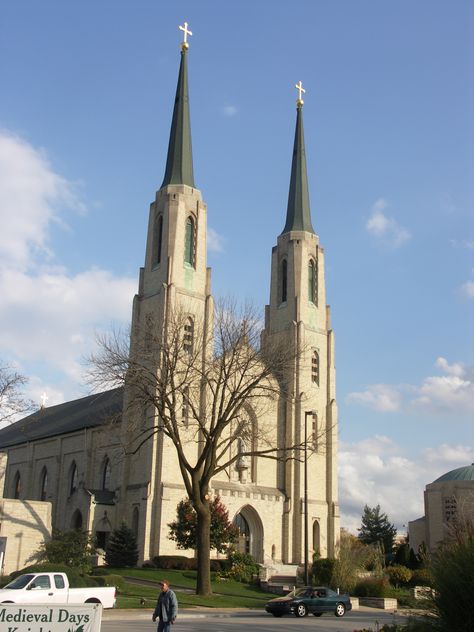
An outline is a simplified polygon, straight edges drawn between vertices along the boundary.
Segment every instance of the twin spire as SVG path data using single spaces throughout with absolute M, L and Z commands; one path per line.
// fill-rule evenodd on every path
M 195 188 L 194 180 L 190 120 L 187 69 L 187 51 L 189 47 L 187 37 L 193 33 L 188 29 L 188 23 L 178 27 L 183 33 L 183 41 L 181 45 L 181 58 L 168 150 L 165 174 L 162 187 L 171 184 L 183 184 Z M 305 91 L 301 82 L 295 86 L 299 92 L 299 97 L 297 101 L 297 114 L 286 221 L 282 234 L 292 231 L 306 231 L 314 234 L 311 218 L 309 198 L 302 111 L 303 103 L 302 95 Z
M 184 184 L 195 188 L 194 180 L 190 120 L 187 69 L 187 51 L 189 47 L 187 36 L 193 33 L 188 30 L 186 21 L 183 27 L 179 25 L 179 29 L 183 31 L 184 37 L 181 47 L 181 59 L 171 127 L 167 158 L 165 174 L 162 187 L 171 184 Z

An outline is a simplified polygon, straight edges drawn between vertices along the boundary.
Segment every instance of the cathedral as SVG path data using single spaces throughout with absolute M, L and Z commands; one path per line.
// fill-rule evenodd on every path
M 211 479 L 211 494 L 219 496 L 240 532 L 239 549 L 253 555 L 257 562 L 269 567 L 281 564 L 302 564 L 307 540 L 309 559 L 315 553 L 328 558 L 337 554 L 339 527 L 337 464 L 337 410 L 335 390 L 335 343 L 325 291 L 324 251 L 313 226 L 310 209 L 304 139 L 302 86 L 300 81 L 296 112 L 296 122 L 286 219 L 282 211 L 282 230 L 271 253 L 271 275 L 261 345 L 271 345 L 275 342 L 296 353 L 292 374 L 286 382 L 285 394 L 271 402 L 264 411 L 253 410 L 251 400 L 245 406 L 249 419 L 273 429 L 275 436 L 283 437 L 286 446 L 301 444 L 304 437 L 312 444 L 304 459 L 293 459 L 285 462 L 257 457 L 250 462 L 240 459 Z M 187 496 L 174 445 L 163 433 L 152 434 L 134 455 L 124 455 L 123 440 L 133 423 L 129 406 L 132 386 L 124 386 L 51 407 L 42 407 L 38 412 L 0 430 L 0 536 L 4 538 L 5 555 L 19 543 L 18 530 L 28 527 L 26 518 L 14 518 L 20 508 L 48 506 L 53 529 L 83 528 L 94 534 L 99 547 L 105 547 L 110 532 L 124 522 L 136 533 L 142 563 L 158 555 L 183 553 L 169 537 L 169 523 L 175 519 L 178 502 Z M 189 31 L 185 22 L 176 94 L 174 104 L 164 179 L 150 206 L 146 251 L 133 304 L 130 349 L 135 354 L 143 347 L 138 339 L 152 317 L 161 332 L 167 330 L 172 309 L 186 314 L 183 332 L 185 344 L 191 345 L 198 323 L 209 322 L 214 306 L 211 290 L 211 271 L 206 262 L 207 208 L 202 194 L 194 183 L 188 86 Z M 198 443 L 187 446 L 187 450 L 199 450 Z M 29 512 L 32 527 L 37 510 Z M 1 511 L 8 499 L 9 512 Z M 185 399 L 175 405 L 185 408 Z

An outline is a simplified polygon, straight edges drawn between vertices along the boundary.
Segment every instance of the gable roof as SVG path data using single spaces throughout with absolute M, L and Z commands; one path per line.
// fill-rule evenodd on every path
M 14 423 L 0 429 L 0 449 L 40 439 L 51 437 L 101 425 L 121 414 L 123 405 L 123 388 L 117 388 L 112 390 L 96 394 L 54 406 L 44 408 Z

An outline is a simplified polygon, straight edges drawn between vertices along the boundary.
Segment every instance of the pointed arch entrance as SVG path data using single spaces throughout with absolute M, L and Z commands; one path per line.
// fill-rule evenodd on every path
M 263 563 L 264 537 L 264 533 L 263 524 L 256 510 L 251 505 L 246 505 L 238 511 L 233 520 L 233 524 L 239 528 L 240 536 L 237 545 L 238 550 L 243 553 L 247 553 L 253 556 L 257 563 Z

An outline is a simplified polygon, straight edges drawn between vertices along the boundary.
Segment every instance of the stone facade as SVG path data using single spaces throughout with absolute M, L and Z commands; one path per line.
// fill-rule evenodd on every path
M 0 574 L 7 575 L 32 563 L 31 557 L 34 552 L 38 551 L 42 543 L 51 537 L 51 502 L 25 501 L 10 499 L 0 499 L 0 542 L 1 546 L 0 553 L 1 567 Z
M 281 447 L 301 445 L 307 437 L 309 560 L 316 551 L 323 557 L 335 555 L 339 536 L 339 519 L 337 477 L 337 410 L 335 390 L 334 335 L 326 302 L 324 252 L 310 222 L 302 123 L 302 104 L 299 100 L 286 226 L 272 252 L 270 293 L 261 340 L 263 346 L 283 343 L 296 357 L 292 370 L 282 377 L 285 389 L 262 410 L 246 403 L 245 410 L 249 423 L 257 425 Z M 21 499 L 42 499 L 52 502 L 52 525 L 62 529 L 80 526 L 97 534 L 104 544 L 109 532 L 124 520 L 137 534 L 141 563 L 157 555 L 178 553 L 168 534 L 168 525 L 176 516 L 176 506 L 186 495 L 174 446 L 162 433 L 154 433 L 135 454 L 124 456 L 121 449 L 137 423 L 146 423 L 148 412 L 133 410 L 133 385 L 125 385 L 124 395 L 120 422 L 92 424 L 89 417 L 69 431 L 66 423 L 62 432 L 49 431 L 49 436 L 3 441 L 0 430 L 0 447 L 8 457 L 4 495 Z M 188 318 L 184 336 L 199 330 L 203 336 L 202 355 L 212 338 L 214 306 L 211 291 L 211 272 L 207 265 L 207 208 L 198 189 L 194 188 L 187 123 L 186 53 L 183 49 L 165 180 L 150 206 L 145 263 L 139 274 L 138 292 L 133 301 L 131 355 L 146 352 L 149 328 L 166 333 L 172 313 L 180 312 Z M 263 564 L 300 564 L 304 557 L 304 463 L 299 459 L 280 462 L 269 459 L 254 457 L 239 461 L 211 480 L 212 493 L 220 495 L 232 519 L 243 525 L 241 546 Z M 198 444 L 190 440 L 184 447 L 189 458 L 197 457 Z M 185 157 L 175 147 L 184 146 Z M 91 404 L 86 397 L 81 408 Z
M 410 547 L 417 553 L 423 544 L 429 550 L 433 550 L 448 536 L 450 525 L 457 519 L 463 520 L 467 519 L 474 520 L 474 463 L 473 465 L 459 468 L 445 474 L 426 486 L 424 496 L 425 516 L 409 522 L 408 526 Z

